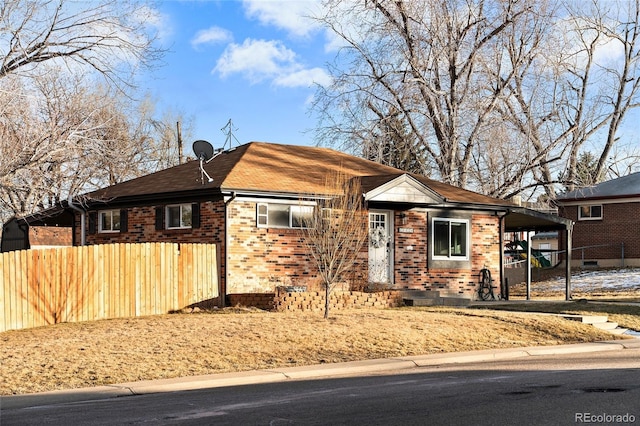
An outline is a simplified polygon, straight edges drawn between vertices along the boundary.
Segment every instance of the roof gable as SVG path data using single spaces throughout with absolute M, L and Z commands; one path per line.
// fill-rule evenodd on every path
M 376 187 L 365 193 L 365 200 L 370 201 L 397 202 L 423 204 L 440 204 L 444 201 L 439 195 L 414 178 L 407 174 L 403 174 Z

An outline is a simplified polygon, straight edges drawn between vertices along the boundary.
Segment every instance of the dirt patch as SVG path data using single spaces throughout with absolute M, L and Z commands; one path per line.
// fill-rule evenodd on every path
M 329 320 L 324 320 L 321 314 L 294 312 L 281 313 L 244 309 L 228 309 L 205 313 L 165 315 L 130 319 L 120 319 L 81 323 L 69 323 L 32 329 L 0 333 L 0 394 L 9 395 L 146 380 L 289 366 L 471 350 L 571 343 L 613 339 L 613 335 L 590 326 L 553 317 L 464 309 L 402 308 L 382 310 L 368 309 L 334 312 Z

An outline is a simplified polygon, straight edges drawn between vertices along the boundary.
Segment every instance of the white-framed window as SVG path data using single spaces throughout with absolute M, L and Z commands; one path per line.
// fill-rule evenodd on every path
M 192 204 L 179 204 L 177 205 L 167 205 L 165 210 L 166 224 L 166 228 L 169 229 L 192 228 Z
M 434 218 L 432 222 L 431 236 L 432 248 L 432 258 L 438 260 L 459 260 L 461 261 L 469 259 L 469 236 L 470 232 L 469 220 L 453 218 Z
M 308 205 L 273 203 L 257 203 L 257 227 L 299 228 L 303 228 L 305 223 L 313 214 L 314 206 Z
M 120 232 L 121 220 L 121 214 L 120 210 L 103 210 L 98 212 L 98 229 L 100 233 Z
M 601 220 L 603 216 L 603 209 L 602 205 L 579 205 L 578 208 L 578 220 Z

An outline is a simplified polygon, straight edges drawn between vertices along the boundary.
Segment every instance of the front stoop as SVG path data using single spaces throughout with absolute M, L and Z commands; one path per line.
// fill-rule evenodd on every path
M 414 290 L 405 290 L 402 295 L 404 304 L 407 306 L 461 306 L 465 307 L 470 305 L 471 299 L 457 293 L 435 290 L 426 291 Z

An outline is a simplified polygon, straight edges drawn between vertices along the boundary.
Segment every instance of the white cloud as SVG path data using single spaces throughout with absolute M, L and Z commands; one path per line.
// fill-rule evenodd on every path
M 165 41 L 172 35 L 173 31 L 170 23 L 170 19 L 167 15 L 163 14 L 158 10 L 145 5 L 136 10 L 132 19 L 138 19 L 140 23 L 145 24 L 146 26 L 155 30 L 160 40 Z
M 325 86 L 331 84 L 331 78 L 326 71 L 320 68 L 313 68 L 311 69 L 304 69 L 286 74 L 281 75 L 274 79 L 274 84 L 285 87 L 308 87 L 314 84 L 318 84 Z
M 215 26 L 207 29 L 198 31 L 194 37 L 191 41 L 191 45 L 195 48 L 201 45 L 206 44 L 224 43 L 232 40 L 232 36 L 231 32 L 225 29 Z
M 256 40 L 246 39 L 242 45 L 234 43 L 230 44 L 225 50 L 219 59 L 214 70 L 220 73 L 223 78 L 233 73 L 240 73 L 254 82 L 258 82 L 278 74 L 284 69 L 291 67 L 295 60 L 295 53 L 284 46 L 281 42 L 275 41 Z
M 266 1 L 264 0 L 244 0 L 243 3 L 246 13 L 249 18 L 256 19 L 264 25 L 271 25 L 284 30 L 295 36 L 301 37 L 305 37 L 319 28 L 318 25 L 308 16 L 313 16 L 318 10 L 321 5 L 319 1 L 311 0 Z
M 310 86 L 314 83 L 324 84 L 330 81 L 328 75 L 320 68 L 307 69 L 298 62 L 295 52 L 289 49 L 279 41 L 274 41 L 246 39 L 241 45 L 233 43 L 228 46 L 218 60 L 213 72 L 217 72 L 224 78 L 232 74 L 240 74 L 252 83 L 257 83 L 270 79 L 274 85 L 284 87 L 293 87 Z

